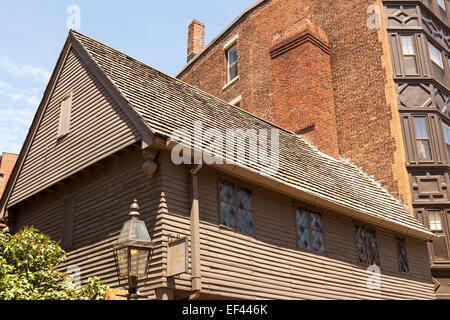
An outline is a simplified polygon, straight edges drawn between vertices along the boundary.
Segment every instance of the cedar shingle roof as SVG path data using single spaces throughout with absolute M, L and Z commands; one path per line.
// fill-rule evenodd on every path
M 127 101 L 151 129 L 155 133 L 170 137 L 176 129 L 185 128 L 194 136 L 194 121 L 201 121 L 204 129 L 211 128 L 219 129 L 223 132 L 230 128 L 261 129 L 274 130 L 275 126 L 263 120 L 183 82 L 156 70 L 118 51 L 77 32 L 72 31 L 72 35 L 81 45 Z M 371 178 L 354 165 L 343 159 L 337 160 L 320 153 L 304 139 L 290 132 L 280 130 L 280 169 L 271 177 L 279 182 L 296 188 L 304 192 L 369 216 L 385 220 L 431 235 L 426 227 L 409 214 L 408 209 Z M 251 170 L 265 169 L 255 163 L 243 163 L 239 165 Z

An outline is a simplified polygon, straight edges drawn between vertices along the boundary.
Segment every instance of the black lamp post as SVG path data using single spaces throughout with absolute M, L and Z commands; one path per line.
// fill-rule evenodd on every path
M 119 237 L 113 248 L 118 275 L 119 279 L 127 279 L 129 287 L 128 294 L 128 300 L 137 300 L 138 298 L 137 290 L 138 280 L 147 276 L 150 257 L 151 252 L 154 246 L 151 239 L 145 223 L 139 219 L 140 214 L 139 213 L 140 208 L 136 199 L 131 206 L 129 215 L 130 219 L 124 224 Z

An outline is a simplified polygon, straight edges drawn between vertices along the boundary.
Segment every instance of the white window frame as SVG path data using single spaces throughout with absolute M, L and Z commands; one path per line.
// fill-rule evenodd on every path
M 444 64 L 442 55 L 442 51 L 440 50 L 433 44 L 429 41 L 428 42 L 428 46 L 430 58 L 431 61 L 443 70 L 444 70 Z M 432 58 L 435 56 L 433 54 L 433 50 L 437 50 L 434 53 L 439 53 L 439 62 Z
M 239 34 L 237 34 L 233 37 L 224 45 L 223 50 L 225 51 L 226 59 L 226 83 L 224 87 L 222 88 L 223 90 L 227 88 L 230 85 L 239 79 L 239 69 L 235 78 L 231 79 L 230 78 L 229 67 L 230 69 L 229 60 L 229 54 L 230 50 L 234 48 L 235 46 L 237 51 L 237 41 L 239 37 Z M 238 55 L 237 57 L 236 64 L 238 63 L 239 57 Z

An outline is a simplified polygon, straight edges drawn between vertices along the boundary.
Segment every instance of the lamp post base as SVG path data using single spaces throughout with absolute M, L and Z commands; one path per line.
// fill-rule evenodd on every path
M 137 277 L 130 277 L 129 280 L 129 285 L 128 296 L 128 300 L 138 300 L 139 297 L 137 293 L 137 286 L 138 280 L 137 282 Z

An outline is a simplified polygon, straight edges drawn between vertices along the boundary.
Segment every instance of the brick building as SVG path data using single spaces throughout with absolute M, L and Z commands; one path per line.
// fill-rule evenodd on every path
M 18 157 L 18 155 L 16 154 L 7 153 L 3 153 L 0 158 L 0 199 L 6 187 L 8 181 Z
M 290 131 L 304 136 L 322 151 L 332 156 L 348 158 L 382 183 L 389 191 L 409 205 L 411 212 L 440 238 L 429 246 L 431 268 L 438 298 L 450 298 L 450 267 L 449 246 L 450 210 L 449 175 L 450 153 L 449 112 L 448 108 L 450 75 L 449 61 L 450 39 L 448 28 L 450 6 L 447 0 L 398 1 L 274 0 L 261 0 L 248 8 L 204 48 L 204 26 L 196 20 L 189 27 L 188 48 L 188 62 L 178 74 L 178 78 Z

